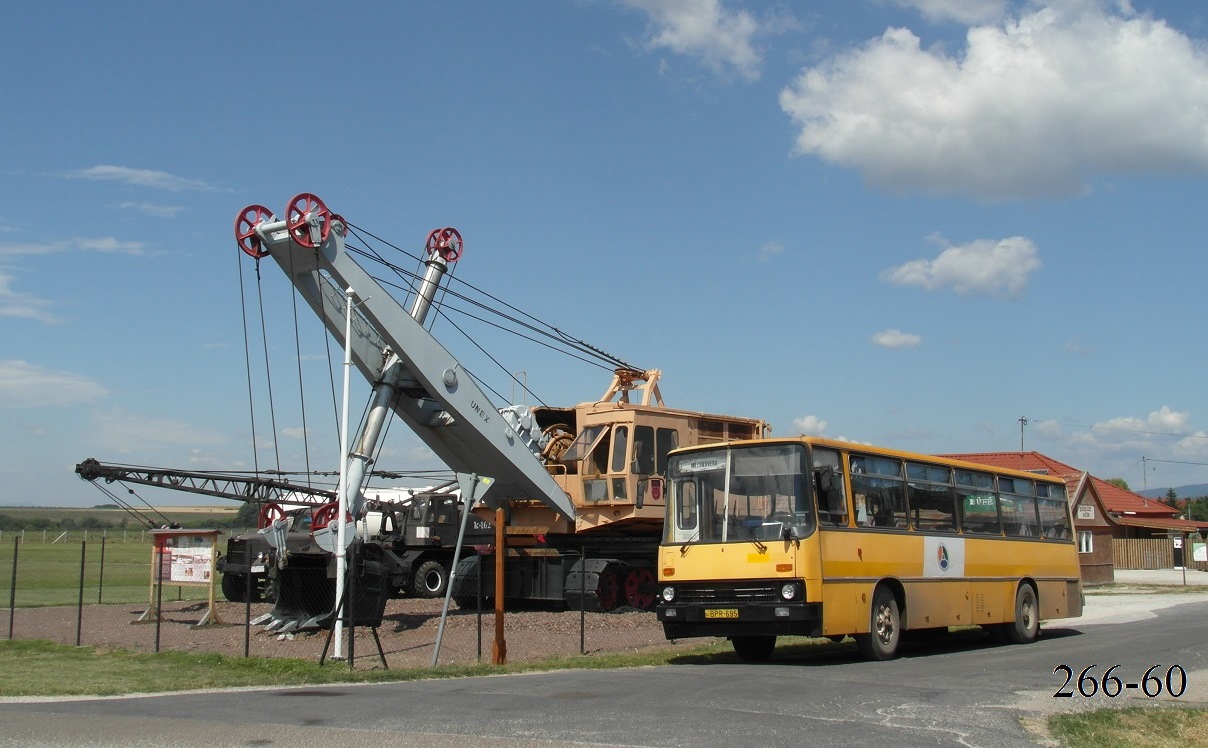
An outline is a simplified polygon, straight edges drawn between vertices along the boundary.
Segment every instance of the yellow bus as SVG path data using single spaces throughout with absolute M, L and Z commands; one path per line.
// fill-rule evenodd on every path
M 1039 620 L 1081 616 L 1083 591 L 1064 481 L 1054 477 L 823 438 L 798 437 L 734 442 L 679 449 L 669 454 L 665 528 L 659 551 L 659 598 L 657 612 L 667 638 L 728 637 L 741 660 L 756 661 L 770 658 L 778 635 L 855 639 L 864 656 L 881 661 L 896 656 L 903 631 L 944 631 L 953 626 L 980 625 L 1005 642 L 1028 643 L 1039 635 Z

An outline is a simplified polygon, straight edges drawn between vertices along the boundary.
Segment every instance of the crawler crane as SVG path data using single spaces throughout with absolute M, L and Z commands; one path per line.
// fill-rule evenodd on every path
M 235 219 L 237 246 L 254 259 L 272 257 L 339 345 L 346 345 L 355 368 L 373 385 L 369 409 L 345 462 L 345 498 L 353 519 L 364 511 L 362 485 L 389 413 L 396 415 L 450 468 L 458 474 L 488 476 L 495 481 L 475 511 L 504 507 L 506 519 L 508 583 L 504 598 L 564 602 L 598 611 L 625 605 L 649 610 L 654 604 L 656 552 L 664 517 L 663 480 L 667 452 L 676 447 L 765 436 L 769 430 L 765 421 L 666 408 L 659 390 L 660 371 L 619 368 L 601 399 L 569 407 L 527 406 L 496 407 L 458 360 L 442 346 L 423 325 L 450 264 L 462 255 L 462 236 L 451 227 L 429 233 L 422 280 L 408 310 L 356 262 L 345 241 L 350 226 L 313 194 L 301 193 L 288 203 L 283 220 L 261 205 L 247 206 Z M 493 556 L 473 556 L 457 572 L 458 581 L 470 581 L 474 564 L 493 563 Z M 348 293 L 357 299 L 349 340 L 345 340 Z M 319 583 L 319 574 L 281 578 L 283 585 Z M 371 554 L 387 569 L 394 561 L 385 547 Z M 471 598 L 468 586 L 457 586 L 452 596 L 461 605 Z M 494 596 L 493 575 L 483 572 L 486 596 Z M 319 596 L 319 606 L 330 604 L 331 596 Z

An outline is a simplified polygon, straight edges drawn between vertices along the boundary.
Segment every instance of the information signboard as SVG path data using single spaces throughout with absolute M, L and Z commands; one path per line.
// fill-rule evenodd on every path
M 221 623 L 216 606 L 215 572 L 218 536 L 223 533 L 218 530 L 159 529 L 150 531 L 153 541 L 150 587 L 150 605 L 137 622 L 147 622 L 159 619 L 158 602 L 161 598 L 158 588 L 163 585 L 182 586 L 205 586 L 209 589 L 207 610 L 196 626 Z

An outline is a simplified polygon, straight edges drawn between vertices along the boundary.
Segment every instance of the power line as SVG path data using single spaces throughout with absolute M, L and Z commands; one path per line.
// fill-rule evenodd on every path
M 1156 462 L 1160 463 L 1173 464 L 1197 466 L 1208 466 L 1208 463 L 1182 461 L 1164 460 L 1152 458 L 1143 458 L 1149 462 Z
M 1179 438 L 1193 438 L 1208 439 L 1208 434 L 1202 433 L 1188 433 L 1182 434 L 1141 430 L 1118 427 L 1102 426 L 1098 425 L 1088 426 L 1081 424 L 1058 421 L 1054 419 L 1029 419 L 1033 422 L 1042 421 L 1051 421 L 1060 425 L 1075 428 L 1091 430 L 1119 431 L 1141 435 L 1160 436 Z

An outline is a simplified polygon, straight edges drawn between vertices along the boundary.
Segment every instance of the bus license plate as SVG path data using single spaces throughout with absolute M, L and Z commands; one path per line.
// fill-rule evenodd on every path
M 739 617 L 738 610 L 733 608 L 728 608 L 724 609 L 707 609 L 703 612 L 706 619 L 715 619 L 719 618 L 728 619 L 735 619 Z

